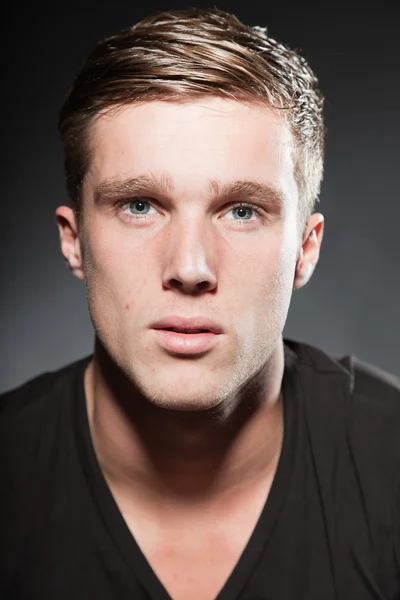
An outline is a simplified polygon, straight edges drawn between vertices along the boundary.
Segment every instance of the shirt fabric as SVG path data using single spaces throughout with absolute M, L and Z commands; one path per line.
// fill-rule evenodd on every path
M 285 370 L 282 384 L 284 427 L 282 450 L 270 493 L 246 547 L 218 596 L 218 600 L 400 600 L 400 379 L 350 356 L 336 359 L 313 346 L 285 339 Z M 126 524 L 102 473 L 92 444 L 84 394 L 84 373 L 89 356 L 54 373 L 47 373 L 2 396 L 0 404 L 0 598 L 40 600 L 170 600 L 170 596 L 154 573 Z

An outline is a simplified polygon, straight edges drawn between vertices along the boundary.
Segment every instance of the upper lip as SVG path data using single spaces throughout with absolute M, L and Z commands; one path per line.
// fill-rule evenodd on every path
M 151 324 L 151 328 L 156 329 L 173 329 L 179 331 L 185 332 L 202 329 L 211 332 L 215 334 L 219 334 L 223 332 L 222 328 L 212 320 L 201 316 L 188 318 L 179 316 L 170 316 Z

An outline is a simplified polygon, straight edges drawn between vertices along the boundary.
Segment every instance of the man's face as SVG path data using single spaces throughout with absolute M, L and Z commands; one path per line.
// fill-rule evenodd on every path
M 98 336 L 112 358 L 150 401 L 165 407 L 194 410 L 216 406 L 224 399 L 231 397 L 269 361 L 282 334 L 292 293 L 298 246 L 297 230 L 298 194 L 294 173 L 292 136 L 286 123 L 267 108 L 219 98 L 203 98 L 183 103 L 157 101 L 133 105 L 99 116 L 92 129 L 92 160 L 83 185 L 83 218 L 81 235 L 89 309 Z M 222 333 L 209 335 L 205 342 L 187 332 L 182 343 L 187 348 L 194 339 L 192 353 L 180 352 L 179 339 L 154 328 L 154 323 L 170 317 L 211 319 Z

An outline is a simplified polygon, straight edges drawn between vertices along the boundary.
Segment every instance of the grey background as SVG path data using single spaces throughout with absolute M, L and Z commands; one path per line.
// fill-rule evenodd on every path
M 215 6 L 235 13 L 245 23 L 267 25 L 272 36 L 302 51 L 318 75 L 326 100 L 327 145 L 325 178 L 318 210 L 325 214 L 326 228 L 319 265 L 309 285 L 294 293 L 284 335 L 322 347 L 334 355 L 352 354 L 393 373 L 400 374 L 398 341 L 400 330 L 399 230 L 400 212 L 398 177 L 399 169 L 400 91 L 398 3 L 357 4 L 283 2 L 239 3 L 223 1 Z M 93 333 L 87 310 L 83 284 L 74 279 L 63 265 L 53 211 L 67 200 L 63 179 L 62 155 L 56 128 L 59 108 L 69 85 L 84 58 L 98 39 L 128 26 L 154 10 L 191 6 L 180 2 L 139 5 L 118 0 L 111 3 L 87 2 L 17 4 L 9 12 L 3 33 L 2 110 L 2 221 L 0 245 L 1 317 L 0 390 L 8 389 L 45 370 L 54 369 L 92 352 Z M 210 6 L 200 0 L 195 6 Z

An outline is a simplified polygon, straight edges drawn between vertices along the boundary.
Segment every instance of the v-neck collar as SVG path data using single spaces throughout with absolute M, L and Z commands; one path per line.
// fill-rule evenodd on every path
M 79 454 L 92 498 L 116 550 L 141 585 L 154 600 L 171 600 L 171 597 L 153 570 L 127 525 L 107 483 L 100 467 L 91 438 L 84 388 L 84 374 L 87 363 L 85 360 L 76 382 L 75 405 L 75 427 Z M 251 535 L 239 559 L 215 600 L 234 600 L 238 598 L 247 581 L 256 567 L 267 545 L 285 498 L 292 469 L 296 440 L 295 430 L 296 414 L 298 409 L 296 375 L 296 354 L 285 344 L 285 365 L 282 386 L 284 428 L 282 448 L 275 475 L 266 501 Z

